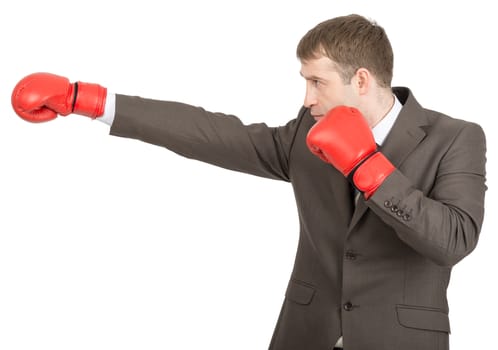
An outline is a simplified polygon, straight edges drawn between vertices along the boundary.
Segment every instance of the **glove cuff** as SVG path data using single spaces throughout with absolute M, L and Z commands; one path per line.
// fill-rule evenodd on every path
M 74 85 L 74 98 L 72 108 L 72 112 L 78 114 L 90 117 L 94 119 L 103 115 L 104 113 L 106 99 L 107 93 L 107 89 L 97 84 L 79 82 L 75 82 Z
M 383 182 L 395 169 L 394 165 L 380 152 L 376 151 L 358 165 L 353 170 L 349 175 L 348 178 L 358 191 L 362 192 L 367 200 L 374 194 L 377 189 Z

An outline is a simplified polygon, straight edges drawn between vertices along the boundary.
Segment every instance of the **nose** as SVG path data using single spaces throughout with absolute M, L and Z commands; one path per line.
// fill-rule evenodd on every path
M 304 105 L 306 108 L 310 108 L 316 104 L 317 103 L 316 99 L 316 95 L 313 93 L 312 89 L 308 86 L 307 85 L 304 101 Z

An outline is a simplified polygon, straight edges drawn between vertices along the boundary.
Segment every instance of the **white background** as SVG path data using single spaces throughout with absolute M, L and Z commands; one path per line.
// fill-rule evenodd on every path
M 454 268 L 449 290 L 452 350 L 485 349 L 496 347 L 497 283 L 496 237 L 492 219 L 496 212 L 496 108 L 496 35 L 498 31 L 491 1 L 454 2 L 328 1 L 146 1 L 3 1 L 0 6 L 1 59 L 0 76 L 0 349 L 267 349 L 292 267 L 298 236 L 298 220 L 290 184 L 232 172 L 180 157 L 169 151 L 137 141 L 108 136 L 108 125 L 75 115 L 43 124 L 31 124 L 15 116 L 10 104 L 10 94 L 17 81 L 31 72 L 46 71 L 83 81 L 100 83 L 113 92 L 190 103 L 215 111 L 235 114 L 246 123 L 262 121 L 274 127 L 294 118 L 303 101 L 304 87 L 295 53 L 296 44 L 305 32 L 322 20 L 355 12 L 374 19 L 387 30 L 395 52 L 394 85 L 410 86 L 421 105 L 483 125 L 488 138 L 488 171 L 487 216 L 477 250 Z

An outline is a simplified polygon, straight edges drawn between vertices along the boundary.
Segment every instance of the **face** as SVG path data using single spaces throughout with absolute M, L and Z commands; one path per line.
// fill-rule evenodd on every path
M 322 57 L 301 62 L 301 75 L 306 79 L 306 93 L 304 102 L 304 106 L 310 109 L 311 114 L 315 120 L 319 120 L 331 109 L 340 105 L 345 105 L 357 107 L 358 103 L 358 93 L 354 88 L 355 84 L 347 83 L 346 85 L 335 68 L 333 61 L 326 57 Z

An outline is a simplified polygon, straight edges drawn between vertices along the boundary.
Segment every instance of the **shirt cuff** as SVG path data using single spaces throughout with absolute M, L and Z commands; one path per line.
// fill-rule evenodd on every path
M 96 119 L 98 120 L 110 126 L 111 126 L 113 122 L 115 117 L 115 113 L 116 95 L 113 93 L 108 93 L 107 96 L 106 100 L 104 114 L 100 117 Z

